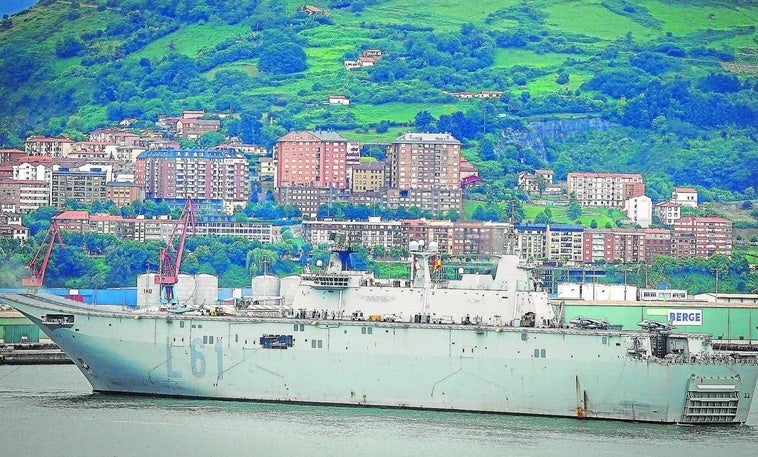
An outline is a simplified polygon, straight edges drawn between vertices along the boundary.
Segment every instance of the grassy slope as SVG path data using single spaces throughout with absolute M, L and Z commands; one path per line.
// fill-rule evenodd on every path
M 342 10 L 331 10 L 331 24 L 306 29 L 299 34 L 308 44 L 305 48 L 309 69 L 274 86 L 250 88 L 241 94 L 256 97 L 275 95 L 281 99 L 299 102 L 305 107 L 298 116 L 312 127 L 323 114 L 330 114 L 335 118 L 351 115 L 360 127 L 342 134 L 349 139 L 366 142 L 388 142 L 409 129 L 417 112 L 425 110 L 436 116 L 476 107 L 477 101 L 462 101 L 446 103 L 408 103 L 401 99 L 378 105 L 354 103 L 347 107 L 324 105 L 327 95 L 374 88 L 367 76 L 371 69 L 349 72 L 341 66 L 345 56 L 364 47 L 372 47 L 383 35 L 383 27 L 392 28 L 399 24 L 421 27 L 434 27 L 437 32 L 456 31 L 466 22 L 490 30 L 512 30 L 520 26 L 516 21 L 499 19 L 486 23 L 487 16 L 500 9 L 521 5 L 521 0 L 482 0 L 475 3 L 444 0 L 429 3 L 409 0 L 395 0 L 381 3 L 358 14 Z M 675 37 L 685 37 L 694 44 L 733 50 L 739 62 L 751 63 L 756 57 L 756 33 L 718 35 L 705 30 L 725 31 L 758 23 L 758 8 L 735 7 L 714 2 L 689 2 L 673 0 L 641 0 L 641 4 L 658 23 L 657 27 L 644 25 L 627 16 L 620 16 L 603 7 L 600 0 L 535 0 L 529 3 L 547 15 L 542 26 L 546 30 L 569 32 L 585 37 L 581 46 L 584 51 L 578 54 L 544 53 L 526 49 L 497 49 L 492 68 L 509 76 L 515 66 L 537 68 L 545 74 L 530 79 L 524 87 L 510 86 L 503 88 L 517 95 L 526 89 L 534 95 L 577 89 L 599 69 L 597 58 L 599 52 L 615 41 L 623 40 L 630 31 L 635 41 L 647 42 L 660 39 L 670 32 Z M 29 12 L 14 16 L 13 30 L 0 32 L 0 41 L 33 44 L 46 56 L 52 72 L 62 75 L 78 67 L 80 58 L 54 59 L 54 44 L 64 36 L 77 36 L 85 32 L 104 28 L 117 15 L 113 10 L 97 11 L 92 8 L 79 8 L 81 17 L 72 21 L 65 18 L 71 8 L 62 2 L 43 7 L 36 6 Z M 244 24 L 229 25 L 212 22 L 187 25 L 124 58 L 130 63 L 146 57 L 154 61 L 164 58 L 172 50 L 195 58 L 212 51 L 215 45 L 229 38 L 240 38 L 253 32 Z M 256 60 L 243 60 L 217 66 L 203 74 L 209 79 L 223 69 L 238 69 L 255 78 L 259 75 Z M 105 107 L 92 105 L 81 108 L 77 113 L 89 126 L 105 120 Z M 682 59 L 689 73 L 710 71 L 693 58 Z M 104 51 L 117 45 L 118 39 L 102 37 L 93 44 Z M 562 68 L 570 72 L 569 84 L 558 85 L 554 75 Z M 383 133 L 377 133 L 374 126 L 383 120 L 389 121 L 395 125 Z M 286 0 L 287 10 L 295 10 L 302 2 Z M 192 105 L 192 99 L 179 101 L 178 105 Z M 100 67 L 96 65 L 88 69 L 96 73 Z M 470 87 L 469 90 L 482 90 L 488 87 Z
M 600 0 L 572 0 L 566 1 L 536 0 L 529 3 L 547 15 L 543 25 L 546 30 L 569 32 L 597 40 L 582 44 L 585 52 L 581 54 L 538 53 L 521 49 L 498 50 L 493 68 L 507 72 L 516 65 L 539 68 L 549 73 L 529 81 L 525 89 L 536 94 L 577 88 L 592 75 L 593 67 L 576 64 L 569 69 L 570 83 L 564 86 L 557 84 L 554 76 L 570 57 L 579 62 L 587 61 L 612 42 L 624 39 L 629 31 L 635 40 L 643 42 L 659 39 L 669 31 L 676 37 L 689 36 L 703 45 L 734 50 L 739 60 L 749 63 L 756 59 L 755 32 L 715 39 L 704 34 L 705 30 L 729 30 L 758 23 L 758 9 L 702 1 L 693 6 L 683 1 L 642 0 L 640 4 L 661 24 L 657 27 L 646 26 L 629 17 L 618 15 L 603 7 Z M 344 92 L 355 87 L 370 87 L 364 74 L 348 73 L 342 66 L 343 56 L 377 40 L 371 37 L 383 27 L 393 27 L 399 24 L 434 28 L 437 32 L 456 31 L 465 23 L 492 30 L 512 30 L 518 26 L 517 21 L 497 19 L 486 24 L 485 19 L 494 11 L 521 4 L 520 0 L 481 0 L 474 3 L 449 0 L 422 2 L 411 0 L 394 0 L 367 8 L 359 14 L 341 10 L 331 10 L 332 24 L 315 27 L 300 33 L 308 42 L 306 49 L 309 68 L 304 74 L 273 87 L 257 88 L 245 92 L 251 95 L 275 94 L 285 99 L 304 99 L 313 106 L 324 101 L 329 94 Z M 70 7 L 62 2 L 43 7 L 35 6 L 30 12 L 15 16 L 13 30 L 0 32 L 0 39 L 35 44 L 42 53 L 50 57 L 46 61 L 55 73 L 61 74 L 79 65 L 79 59 L 56 59 L 53 52 L 55 43 L 66 35 L 79 36 L 82 32 L 102 29 L 115 12 L 80 7 L 81 17 L 70 22 L 66 17 Z M 250 29 L 243 24 L 229 25 L 211 22 L 185 26 L 125 58 L 130 61 L 145 57 L 158 60 L 166 56 L 172 43 L 176 51 L 191 57 L 198 57 L 229 37 L 238 37 L 250 33 Z M 475 102 L 432 104 L 405 103 L 399 100 L 391 104 L 372 106 L 354 104 L 346 108 L 362 124 L 385 120 L 402 125 L 411 122 L 418 110 L 425 109 L 435 115 L 466 109 Z M 209 78 L 222 69 L 235 68 L 254 76 L 259 75 L 255 60 L 222 64 L 204 74 Z M 114 46 L 118 40 L 103 38 L 94 43 L 103 50 Z M 698 71 L 698 61 L 684 59 L 691 71 Z M 286 0 L 287 8 L 294 9 L 303 2 Z M 104 110 L 90 109 L 83 111 L 95 117 Z M 354 133 L 356 138 L 363 138 L 368 134 L 362 129 Z M 524 88 L 508 87 L 512 92 L 520 92 Z M 306 121 L 314 117 L 304 113 Z M 473 86 L 470 90 L 486 89 Z
M 592 221 L 597 222 L 599 228 L 604 228 L 608 223 L 615 227 L 615 220 L 624 220 L 625 216 L 619 210 L 611 210 L 603 208 L 582 208 L 582 213 L 580 219 L 582 225 L 586 227 L 590 227 Z M 538 214 L 549 208 L 552 215 L 550 220 L 554 223 L 575 224 L 576 220 L 571 220 L 567 215 L 567 206 L 563 205 L 523 205 L 524 215 L 523 222 L 533 222 Z M 470 219 L 477 207 L 486 205 L 485 203 L 477 201 L 465 201 L 463 207 L 463 214 L 465 219 Z

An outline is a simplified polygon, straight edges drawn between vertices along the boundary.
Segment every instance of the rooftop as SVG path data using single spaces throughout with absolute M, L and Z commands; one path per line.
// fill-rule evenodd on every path
M 392 144 L 405 143 L 424 143 L 447 144 L 456 144 L 461 145 L 460 141 L 455 138 L 449 133 L 415 133 L 409 132 L 397 138 Z

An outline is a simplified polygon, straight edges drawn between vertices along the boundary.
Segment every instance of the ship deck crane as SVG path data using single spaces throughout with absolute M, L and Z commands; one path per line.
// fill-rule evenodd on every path
M 25 265 L 25 269 L 30 270 L 30 277 L 22 278 L 22 286 L 32 288 L 40 288 L 44 281 L 45 275 L 52 251 L 54 245 L 57 239 L 61 246 L 64 246 L 60 233 L 60 229 L 55 221 L 51 221 L 50 226 L 37 251 L 32 259 Z
M 161 248 L 159 256 L 159 271 L 155 278 L 155 283 L 159 286 L 161 303 L 173 306 L 178 304 L 178 300 L 175 293 L 174 288 L 178 281 L 179 271 L 184 251 L 187 234 L 190 229 L 195 230 L 195 209 L 192 200 L 188 198 L 177 222 L 174 227 L 165 247 Z M 178 237 L 178 244 L 175 249 L 177 242 Z

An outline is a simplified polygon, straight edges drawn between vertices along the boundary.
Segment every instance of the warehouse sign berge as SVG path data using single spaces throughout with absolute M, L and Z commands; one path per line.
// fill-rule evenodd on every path
M 680 325 L 701 326 L 703 325 L 702 310 L 696 309 L 668 309 L 668 321 L 674 325 Z

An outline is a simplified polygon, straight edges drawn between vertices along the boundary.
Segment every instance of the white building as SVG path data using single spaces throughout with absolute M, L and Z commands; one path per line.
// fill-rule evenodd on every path
M 18 165 L 13 165 L 13 179 L 18 180 L 23 180 L 50 181 L 52 172 L 51 167 L 41 164 L 33 164 L 24 162 Z
M 651 199 L 645 195 L 637 197 L 631 198 L 625 201 L 624 212 L 631 221 L 643 228 L 647 228 L 651 226 L 652 222 L 652 213 L 653 207 Z
M 676 203 L 670 202 L 662 202 L 655 205 L 655 213 L 658 217 L 661 223 L 665 225 L 672 226 L 676 220 L 681 217 L 681 206 Z
M 682 206 L 686 206 L 696 208 L 698 207 L 698 195 L 696 189 L 692 188 L 676 187 L 672 192 L 671 198 L 670 202 L 676 203 Z

